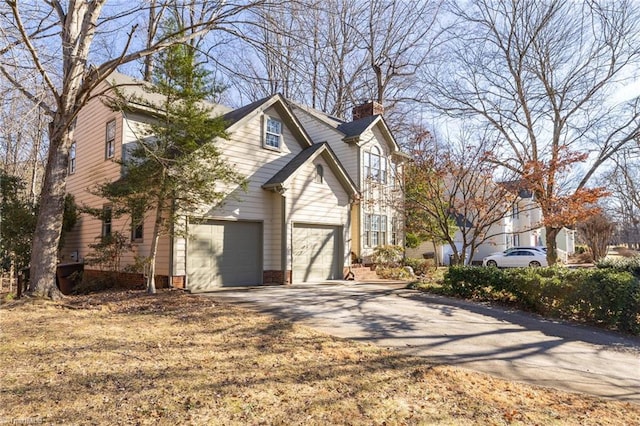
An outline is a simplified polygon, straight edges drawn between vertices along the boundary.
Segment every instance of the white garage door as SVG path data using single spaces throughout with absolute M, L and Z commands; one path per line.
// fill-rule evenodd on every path
M 190 224 L 189 229 L 190 236 L 187 251 L 187 264 L 188 286 L 190 291 L 206 291 L 217 287 L 230 286 L 246 286 L 262 284 L 262 224 L 256 222 L 208 221 L 203 223 Z
M 295 225 L 293 231 L 293 283 L 299 282 L 314 281 L 330 279 L 340 279 L 342 274 L 342 269 L 339 261 L 340 257 L 340 250 L 339 227 L 318 225 Z

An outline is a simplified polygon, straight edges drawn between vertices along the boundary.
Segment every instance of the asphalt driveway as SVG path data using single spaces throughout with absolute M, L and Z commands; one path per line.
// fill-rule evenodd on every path
M 295 285 L 288 287 L 260 287 L 225 290 L 206 294 L 212 297 L 245 305 L 257 310 L 297 322 L 339 337 L 369 342 L 384 347 L 396 349 L 408 354 L 425 357 L 430 362 L 460 366 L 507 379 L 610 398 L 640 403 L 640 339 L 629 338 L 587 327 L 575 326 L 560 322 L 545 320 L 529 314 L 489 306 L 429 295 L 395 285 L 379 284 L 355 284 L 343 283 Z

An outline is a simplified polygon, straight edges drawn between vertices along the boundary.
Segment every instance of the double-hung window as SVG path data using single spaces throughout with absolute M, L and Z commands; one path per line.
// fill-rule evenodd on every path
M 280 150 L 282 141 L 282 131 L 283 129 L 282 122 L 276 119 L 270 117 L 266 117 L 264 147 L 271 149 Z
M 394 215 L 391 220 L 391 244 L 393 245 L 397 245 L 398 243 L 398 234 L 397 236 L 398 230 L 398 218 Z
M 144 215 L 141 209 L 136 208 L 132 209 L 131 222 L 131 242 L 139 242 L 143 241 L 144 225 Z
M 104 205 L 102 215 L 102 236 L 105 237 L 110 236 L 112 232 L 112 207 L 109 205 Z
M 76 169 L 76 142 L 72 142 L 69 152 L 69 174 L 71 174 L 75 173 Z
M 383 215 L 367 214 L 365 215 L 364 238 L 365 246 L 371 247 L 386 244 L 387 238 L 387 216 Z
M 371 246 L 375 247 L 376 246 L 380 244 L 379 240 L 380 224 L 380 216 L 378 215 L 372 215 L 371 222 Z
M 115 153 L 116 126 L 116 121 L 112 120 L 106 124 L 105 145 L 105 159 L 109 159 L 114 157 Z

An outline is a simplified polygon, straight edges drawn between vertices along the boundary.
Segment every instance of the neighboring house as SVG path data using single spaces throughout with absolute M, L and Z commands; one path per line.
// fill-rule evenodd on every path
M 229 139 L 216 141 L 226 160 L 249 179 L 248 189 L 228 188 L 229 195 L 220 206 L 203 206 L 198 212 L 185 212 L 184 217 L 188 237 L 162 237 L 157 256 L 157 272 L 161 282 L 195 291 L 203 291 L 222 286 L 296 283 L 343 278 L 350 268 L 352 253 L 368 257 L 376 245 L 387 243 L 402 244 L 402 215 L 394 208 L 401 197 L 396 182 L 396 172 L 403 158 L 391 133 L 380 115 L 370 115 L 352 122 L 343 122 L 293 106 L 280 95 L 275 95 L 235 110 L 215 105 L 214 113 L 223 114 L 228 126 Z M 75 196 L 77 204 L 104 208 L 103 221 L 84 214 L 67 237 L 61 256 L 61 262 L 82 262 L 90 250 L 89 245 L 99 240 L 101 236 L 117 231 L 131 237 L 133 250 L 123 255 L 122 266 L 135 264 L 135 258 L 148 256 L 153 226 L 150 216 L 141 220 L 111 217 L 109 203 L 87 191 L 95 184 L 121 177 L 121 166 L 113 161 L 127 154 L 127 144 L 134 143 L 151 116 L 149 109 L 132 103 L 126 111 L 113 111 L 96 97 L 79 114 L 76 125 L 67 191 Z M 119 85 L 133 82 L 129 77 L 116 74 L 111 81 Z M 140 88 L 130 87 L 122 89 L 147 96 Z
M 546 246 L 546 236 L 545 229 L 541 225 L 543 217 L 542 212 L 531 191 L 519 188 L 517 182 L 503 182 L 498 184 L 504 185 L 517 196 L 514 203 L 510 206 L 505 206 L 505 214 L 501 221 L 492 227 L 487 233 L 491 236 L 478 246 L 473 257 L 468 263 L 481 263 L 483 258 L 494 253 L 503 251 L 514 246 Z M 559 258 L 566 263 L 568 255 L 575 253 L 575 231 L 563 227 L 556 239 Z M 423 257 L 423 253 L 433 253 L 433 243 L 426 242 L 414 249 L 407 249 L 407 257 Z M 440 263 L 445 265 L 450 263 L 449 256 L 452 252 L 451 246 L 445 244 L 437 248 L 437 256 Z M 457 231 L 454 240 L 459 250 L 462 246 L 461 232 Z
M 401 150 L 383 117 L 383 106 L 373 100 L 353 108 L 353 121 L 347 122 L 302 105 L 291 103 L 293 111 L 314 141 L 326 141 L 338 157 L 361 195 L 360 203 L 356 205 L 352 211 L 351 230 L 351 248 L 354 257 L 359 259 L 366 264 L 371 262 L 371 257 L 376 246 L 390 244 L 404 246 L 404 200 L 401 189 L 403 164 L 409 158 Z

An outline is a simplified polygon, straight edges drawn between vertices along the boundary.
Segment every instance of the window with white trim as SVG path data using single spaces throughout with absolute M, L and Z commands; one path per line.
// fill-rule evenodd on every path
M 142 242 L 144 233 L 144 215 L 140 209 L 133 209 L 131 217 L 131 242 Z
M 391 241 L 390 241 L 392 245 L 397 245 L 398 243 L 398 234 L 397 236 L 398 230 L 398 218 L 394 215 L 391 220 Z
M 266 117 L 264 147 L 271 149 L 280 150 L 282 141 L 282 128 L 283 130 L 282 122 L 276 119 L 270 117 Z
M 110 236 L 112 231 L 112 205 L 104 205 L 102 213 L 102 237 Z
M 365 225 L 364 229 L 365 237 L 365 246 L 373 247 L 386 244 L 387 236 L 387 216 L 383 215 L 367 214 L 365 216 Z
M 374 146 L 369 151 L 364 152 L 364 171 L 365 177 L 376 182 L 385 183 L 387 182 L 387 170 L 386 159 L 382 156 L 379 147 Z
M 70 147 L 69 152 L 69 174 L 74 174 L 76 170 L 76 142 L 73 142 Z
M 112 120 L 106 124 L 105 143 L 105 159 L 113 158 L 115 154 L 115 149 L 116 127 L 116 120 Z

